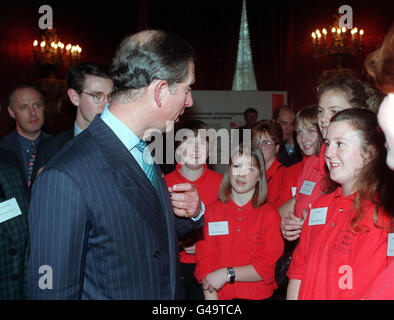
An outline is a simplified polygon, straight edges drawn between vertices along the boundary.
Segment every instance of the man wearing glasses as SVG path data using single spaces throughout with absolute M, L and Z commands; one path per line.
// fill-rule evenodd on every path
M 40 148 L 44 158 L 46 164 L 67 142 L 87 128 L 96 115 L 103 112 L 105 105 L 109 103 L 110 95 L 113 87 L 113 83 L 106 67 L 102 65 L 90 63 L 82 63 L 84 64 L 75 65 L 70 68 L 66 80 L 68 89 L 67 93 L 71 101 L 77 108 L 77 112 L 74 127 L 43 143 Z

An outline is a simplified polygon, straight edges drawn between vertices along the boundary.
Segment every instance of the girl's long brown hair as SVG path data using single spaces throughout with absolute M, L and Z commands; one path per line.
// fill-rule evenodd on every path
M 330 124 L 335 122 L 346 121 L 353 129 L 357 131 L 360 139 L 362 150 L 366 160 L 365 164 L 359 172 L 355 185 L 356 196 L 353 205 L 355 213 L 351 220 L 351 228 L 357 232 L 367 231 L 359 224 L 365 214 L 364 209 L 364 201 L 372 202 L 375 206 L 375 210 L 373 216 L 374 223 L 376 227 L 385 228 L 389 226 L 378 226 L 378 212 L 380 208 L 383 208 L 387 214 L 394 218 L 394 200 L 392 196 L 392 192 L 394 187 L 394 176 L 392 171 L 385 164 L 386 150 L 384 146 L 385 139 L 383 134 L 378 128 L 377 118 L 375 113 L 367 109 L 351 108 L 342 111 L 335 115 L 331 120 Z M 328 172 L 326 178 L 327 192 L 333 192 L 339 185 L 331 180 Z

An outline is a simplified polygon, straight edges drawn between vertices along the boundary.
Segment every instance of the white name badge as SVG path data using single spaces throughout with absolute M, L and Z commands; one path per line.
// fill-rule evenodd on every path
M 0 223 L 1 223 L 17 216 L 22 214 L 22 213 L 19 207 L 15 198 L 12 198 L 12 199 L 4 201 L 0 203 Z
M 302 194 L 309 195 L 309 197 L 312 193 L 314 189 L 316 183 L 311 181 L 305 180 L 304 180 L 303 184 L 299 192 Z
M 291 192 L 293 197 L 296 196 L 297 187 L 291 187 Z
M 229 233 L 228 225 L 228 221 L 220 221 L 218 222 L 212 222 L 208 223 L 208 227 L 209 235 L 211 236 L 224 235 L 228 235 Z
M 389 235 L 388 233 L 388 241 L 387 252 L 387 256 L 394 256 L 394 233 L 390 233 Z
M 315 208 L 310 210 L 309 218 L 309 222 L 308 225 L 324 225 L 326 222 L 326 218 L 328 207 L 325 207 L 321 208 Z

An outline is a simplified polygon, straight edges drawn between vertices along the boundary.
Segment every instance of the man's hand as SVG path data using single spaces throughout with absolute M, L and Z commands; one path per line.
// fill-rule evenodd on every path
M 197 190 L 193 184 L 187 183 L 180 183 L 168 188 L 171 195 L 171 197 L 173 208 L 175 214 L 180 217 L 193 218 L 199 215 L 201 211 L 201 202 L 199 194 Z

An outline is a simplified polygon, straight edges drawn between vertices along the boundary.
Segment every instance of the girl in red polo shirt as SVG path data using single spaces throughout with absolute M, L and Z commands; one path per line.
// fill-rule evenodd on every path
M 196 254 L 197 259 L 195 275 L 198 281 L 202 282 L 204 293 L 206 299 L 251 299 L 256 300 L 269 298 L 276 287 L 274 276 L 275 263 L 283 251 L 283 241 L 280 231 L 280 217 L 277 211 L 270 203 L 266 203 L 266 189 L 265 170 L 263 157 L 259 149 L 253 146 L 251 150 L 245 150 L 241 144 L 231 158 L 220 187 L 218 200 L 207 206 L 205 219 L 204 234 L 204 239 L 197 243 Z
M 330 175 L 326 178 L 327 194 L 314 201 L 302 230 L 300 242 L 294 252 L 288 273 L 289 279 L 287 299 L 361 299 L 375 279 L 386 267 L 390 260 L 388 256 L 388 234 L 392 229 L 392 219 L 386 211 L 394 206 L 390 196 L 394 180 L 385 164 L 384 136 L 377 129 L 376 114 L 368 110 L 357 108 L 352 108 L 341 112 L 333 117 L 327 131 L 325 159 Z
M 342 110 L 353 108 L 362 108 L 376 110 L 377 106 L 377 100 L 374 91 L 360 81 L 355 77 L 344 75 L 324 78 L 320 82 L 317 88 L 318 106 L 318 111 L 317 120 L 321 134 L 325 138 L 330 120 L 334 115 Z M 305 162 L 297 184 L 297 191 L 296 196 L 284 204 L 279 210 L 282 217 L 282 222 L 281 226 L 283 237 L 291 242 L 299 238 L 305 215 L 310 204 L 325 193 L 324 181 L 326 176 L 326 167 L 324 158 L 325 144 L 315 155 L 310 156 Z
M 290 199 L 295 195 L 299 177 L 303 168 L 309 157 L 314 156 L 321 147 L 323 140 L 317 122 L 317 107 L 305 107 L 298 111 L 295 118 L 296 138 L 299 146 L 304 156 L 302 161 L 285 168 L 285 172 L 280 189 L 281 190 L 279 203 L 284 203 Z M 298 243 L 297 241 L 287 241 L 286 239 L 284 253 L 278 262 L 276 267 L 275 274 L 276 280 L 279 288 L 276 292 L 278 298 L 285 298 L 288 280 L 286 275 L 293 251 Z
M 279 195 L 280 199 L 279 202 L 279 206 L 283 204 L 290 199 L 296 194 L 298 180 L 304 166 L 308 158 L 315 155 L 320 150 L 323 140 L 317 122 L 317 108 L 313 106 L 314 107 L 305 107 L 298 111 L 295 118 L 295 122 L 296 140 L 303 154 L 303 159 L 302 161 L 285 168 L 285 172 L 282 181 L 280 189 L 281 191 Z
M 197 120 L 190 120 L 182 123 L 182 128 L 185 132 L 184 136 L 185 140 L 179 144 L 176 149 L 176 158 L 179 162 L 174 171 L 166 175 L 165 178 L 168 187 L 181 183 L 192 183 L 198 190 L 201 200 L 205 206 L 218 199 L 218 191 L 222 179 L 222 175 L 213 171 L 208 168 L 206 163 L 208 155 L 208 142 L 205 137 L 205 132 L 208 128 L 204 122 Z M 180 253 L 181 271 L 184 287 L 185 299 L 190 300 L 196 300 L 203 299 L 203 295 L 201 287 L 194 278 L 194 274 L 196 259 L 195 253 L 196 243 L 202 236 L 202 230 L 200 229 L 186 235 L 180 239 Z M 199 130 L 203 130 L 202 135 L 199 134 Z

